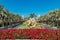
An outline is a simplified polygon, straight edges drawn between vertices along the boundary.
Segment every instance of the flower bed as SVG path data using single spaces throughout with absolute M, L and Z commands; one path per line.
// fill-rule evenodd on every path
M 0 30 L 0 39 L 39 39 L 52 40 L 60 40 L 60 30 L 56 30 L 48 29 L 35 29 L 31 28 L 29 29 L 12 29 Z

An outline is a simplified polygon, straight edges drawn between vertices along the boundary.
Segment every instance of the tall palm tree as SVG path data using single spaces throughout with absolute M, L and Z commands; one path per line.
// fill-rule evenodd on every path
M 3 5 L 0 5 L 0 27 L 4 26 L 3 21 L 3 17 L 2 19 L 3 15 Z
M 37 16 L 33 13 L 32 12 L 29 16 L 29 18 L 32 18 Z

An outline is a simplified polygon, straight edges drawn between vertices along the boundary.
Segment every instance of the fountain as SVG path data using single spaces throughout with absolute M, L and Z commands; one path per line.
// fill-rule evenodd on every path
M 35 18 L 31 18 L 24 23 L 27 27 L 32 28 L 44 28 L 43 25 L 38 24 Z

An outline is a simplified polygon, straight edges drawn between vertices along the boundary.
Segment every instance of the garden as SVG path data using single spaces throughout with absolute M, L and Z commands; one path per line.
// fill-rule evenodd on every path
M 60 30 L 47 29 L 38 29 L 40 28 L 36 29 L 32 28 L 26 29 L 20 29 L 10 28 L 12 29 L 0 30 L 0 39 L 38 39 L 51 40 L 60 40 Z
M 39 39 L 44 40 L 60 40 L 60 10 L 56 10 L 52 12 L 50 12 L 47 14 L 43 16 L 37 16 L 33 13 L 29 15 L 30 16 L 26 18 L 17 14 L 14 14 L 3 8 L 1 4 L 0 7 L 1 8 L 0 11 L 0 28 L 3 28 L 1 29 L 0 30 L 0 40 L 11 39 L 11 40 L 20 39 L 37 39 L 41 40 Z
M 60 40 L 60 30 L 58 29 L 56 29 L 44 28 L 44 26 L 38 25 L 38 24 L 35 19 L 31 18 L 33 19 L 29 19 L 29 20 L 23 23 L 20 27 L 14 28 L 10 28 L 2 30 L 0 30 L 0 38 L 1 40 L 4 39 L 9 39 L 13 40 L 18 39 L 37 39 L 41 40 L 39 39 L 44 40 Z M 32 20 L 33 20 L 35 21 L 33 22 Z

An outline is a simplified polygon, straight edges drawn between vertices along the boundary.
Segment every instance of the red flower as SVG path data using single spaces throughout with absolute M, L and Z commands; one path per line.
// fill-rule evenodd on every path
M 26 29 L 16 29 L 12 28 L 12 29 L 0 30 L 0 38 L 4 38 L 3 39 L 7 38 L 12 39 L 17 38 L 21 38 L 34 39 L 51 39 L 49 38 L 54 39 L 57 38 L 54 36 L 59 36 L 60 34 L 60 30 L 56 30 L 46 29 L 32 29 L 34 28 Z

